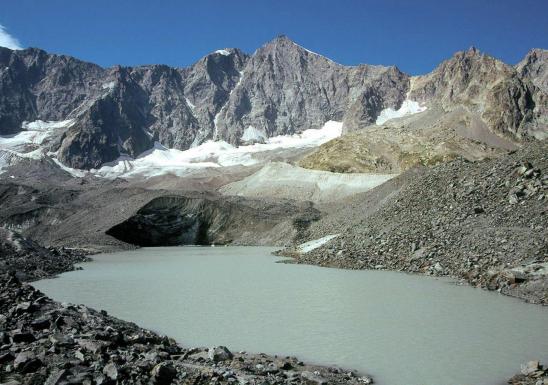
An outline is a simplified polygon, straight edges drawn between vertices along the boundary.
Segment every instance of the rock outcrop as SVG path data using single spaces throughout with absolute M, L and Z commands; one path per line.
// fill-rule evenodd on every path
M 440 64 L 434 71 L 429 74 L 412 79 L 409 98 L 429 105 L 440 105 L 444 110 L 449 111 L 462 106 L 480 117 L 493 132 L 515 139 L 534 136 L 541 138 L 545 137 L 547 132 L 546 123 L 547 102 L 546 94 L 529 79 L 521 76 L 516 69 L 490 56 L 480 53 L 475 47 L 465 51 L 456 53 L 453 57 Z
M 530 79 L 534 85 L 546 93 L 548 93 L 548 50 L 544 49 L 532 49 L 516 67 L 517 72 L 519 73 L 521 77 Z
M 0 228 L 0 275 L 10 272 L 15 272 L 17 278 L 27 281 L 31 281 L 48 277 L 75 269 L 74 263 L 87 261 L 86 252 L 82 250 L 50 247 L 46 248 L 33 241 L 22 236 L 16 232 L 2 228 Z

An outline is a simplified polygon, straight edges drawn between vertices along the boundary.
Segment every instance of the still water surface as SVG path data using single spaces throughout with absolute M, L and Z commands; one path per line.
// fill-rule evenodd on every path
M 58 278 L 35 282 L 35 286 L 58 301 L 76 303 L 107 310 L 110 314 L 173 337 L 187 347 L 225 345 L 232 350 L 294 355 L 309 362 L 349 367 L 374 376 L 378 384 L 437 385 L 497 385 L 520 370 L 519 364 L 535 358 L 548 363 L 548 309 L 470 287 L 457 286 L 446 280 L 381 271 L 353 271 L 276 263 L 279 259 L 269 254 L 275 249 L 262 247 L 165 247 L 93 256 L 95 262 L 83 264 L 84 270 L 65 273 Z

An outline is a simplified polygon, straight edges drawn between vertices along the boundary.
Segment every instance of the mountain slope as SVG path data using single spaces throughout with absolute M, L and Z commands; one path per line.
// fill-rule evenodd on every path
M 505 151 L 515 149 L 524 141 L 548 137 L 548 96 L 543 89 L 534 84 L 542 84 L 543 64 L 548 57 L 534 50 L 516 69 L 471 47 L 468 51 L 459 52 L 426 75 L 411 78 L 407 99 L 418 102 L 426 111 L 370 125 L 361 125 L 362 130 L 326 143 L 315 152 L 301 160 L 300 165 L 307 168 L 344 172 L 400 172 L 416 165 L 432 165 L 459 157 L 474 160 L 499 154 Z M 400 116 L 396 110 L 386 115 Z
M 165 147 L 184 150 L 210 139 L 223 140 L 235 145 L 260 142 L 271 136 L 299 133 L 310 128 L 320 128 L 329 120 L 343 121 L 343 131 L 369 130 L 383 112 L 397 111 L 414 104 L 416 112 L 426 108 L 440 112 L 439 119 L 469 121 L 496 136 L 513 142 L 546 137 L 548 121 L 548 97 L 545 91 L 546 54 L 544 50 L 534 50 L 515 69 L 474 49 L 458 53 L 429 74 L 412 78 L 393 67 L 362 65 L 353 67 L 341 65 L 305 49 L 284 36 L 279 36 L 249 56 L 237 49 L 223 49 L 207 55 L 188 68 L 176 68 L 160 65 L 104 68 L 69 57 L 50 54 L 35 48 L 17 51 L 0 48 L 0 135 L 3 142 L 30 125 L 44 126 L 39 121 L 67 122 L 43 134 L 49 136 L 29 150 L 53 154 L 65 165 L 79 169 L 97 168 L 122 156 L 136 157 L 159 142 Z M 439 126 L 434 147 L 446 138 L 441 133 L 455 126 Z M 461 111 L 460 118 L 445 119 L 445 113 L 454 116 Z
M 480 117 L 483 122 L 494 132 L 510 138 L 517 139 L 530 136 L 537 136 L 541 138 L 546 137 L 546 113 L 548 109 L 546 94 L 527 78 L 520 77 L 519 73 L 512 67 L 490 56 L 480 53 L 475 47 L 465 51 L 456 53 L 452 58 L 443 62 L 430 74 L 414 78 L 409 94 L 410 99 L 430 105 L 439 104 L 445 111 L 450 111 L 457 107 L 462 106 Z M 539 117 L 542 121 L 538 124 Z
M 257 50 L 242 71 L 242 77 L 219 116 L 218 131 L 217 138 L 233 143 L 238 143 L 245 130 L 251 127 L 269 136 L 296 133 L 308 128 L 319 128 L 328 120 L 342 121 L 350 106 L 358 101 L 376 96 L 375 102 L 369 103 L 368 111 L 371 122 L 383 108 L 395 107 L 402 102 L 407 88 L 408 77 L 393 67 L 361 65 L 356 67 L 349 67 L 338 64 L 322 56 L 307 50 L 284 36 L 280 36 Z
M 548 303 L 548 235 L 546 225 L 546 203 L 548 187 L 548 141 L 529 143 L 511 154 L 486 161 L 468 162 L 460 159 L 433 167 L 412 169 L 374 189 L 326 207 L 322 219 L 311 226 L 307 240 L 320 238 L 333 234 L 341 235 L 310 253 L 298 255 L 299 262 L 359 269 L 369 268 L 399 270 L 436 275 L 449 275 L 467 280 L 470 284 L 501 290 L 505 293 L 540 303 Z

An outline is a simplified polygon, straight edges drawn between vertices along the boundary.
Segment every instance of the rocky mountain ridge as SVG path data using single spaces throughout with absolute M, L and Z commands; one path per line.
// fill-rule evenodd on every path
M 329 120 L 343 121 L 345 132 L 358 130 L 373 124 L 383 109 L 399 109 L 406 99 L 416 100 L 428 106 L 437 105 L 448 111 L 463 105 L 477 113 L 494 133 L 516 140 L 545 136 L 548 99 L 545 90 L 545 50 L 534 50 L 515 68 L 474 50 L 458 53 L 430 74 L 413 78 L 394 67 L 364 65 L 344 66 L 305 49 L 284 36 L 279 36 L 249 56 L 238 49 L 224 49 L 210 53 L 188 68 L 174 68 L 163 65 L 103 68 L 68 56 L 50 54 L 35 48 L 17 51 L 0 47 L 0 135 L 11 135 L 21 131 L 24 122 L 73 120 L 43 151 L 56 152 L 58 160 L 71 168 L 86 169 L 97 168 L 126 154 L 133 157 L 152 147 L 156 141 L 167 147 L 184 150 L 210 139 L 223 140 L 235 145 L 259 141 L 266 137 L 296 133 L 311 128 L 319 128 Z
M 409 91 L 409 98 L 430 105 L 438 104 L 446 111 L 451 111 L 458 107 L 463 106 L 473 113 L 477 114 L 486 125 L 494 132 L 513 139 L 521 139 L 528 136 L 532 136 L 541 139 L 547 136 L 548 108 L 547 96 L 544 90 L 536 86 L 530 76 L 521 76 L 515 68 L 487 55 L 481 53 L 473 47 L 466 51 L 458 52 L 451 58 L 441 63 L 435 70 L 428 74 L 414 78 Z

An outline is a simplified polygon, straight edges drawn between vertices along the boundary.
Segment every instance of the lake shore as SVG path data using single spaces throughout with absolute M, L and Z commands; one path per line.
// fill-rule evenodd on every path
M 63 272 L 78 269 L 74 264 L 91 260 L 85 250 L 43 248 L 27 240 L 24 248 L 10 248 L 8 242 L 0 242 L 0 339 L 0 383 L 13 385 L 45 383 L 53 385 L 71 383 L 89 384 L 146 383 L 161 385 L 174 383 L 189 384 L 231 383 L 252 384 L 365 384 L 374 382 L 370 376 L 360 375 L 355 371 L 338 368 L 306 364 L 294 357 L 230 352 L 225 346 L 193 348 L 183 347 L 173 339 L 142 328 L 132 323 L 109 316 L 105 311 L 98 311 L 82 305 L 75 306 L 54 301 L 27 283 L 21 281 L 18 276 L 30 281 L 55 276 Z M 9 244 L 19 244 L 25 240 L 20 239 Z
M 30 382 L 50 380 L 59 385 L 65 381 L 87 380 L 90 384 L 115 383 L 125 381 L 136 383 L 189 383 L 204 384 L 213 381 L 220 383 L 319 384 L 323 383 L 344 384 L 356 384 L 371 383 L 373 378 L 352 371 L 331 367 L 308 365 L 293 357 L 281 357 L 262 354 L 234 353 L 223 347 L 205 348 L 184 348 L 171 339 L 110 316 L 102 311 L 97 311 L 85 306 L 76 306 L 58 303 L 48 298 L 29 284 L 21 282 L 16 276 L 24 277 L 29 280 L 54 276 L 64 271 L 74 270 L 76 264 L 90 259 L 84 250 L 48 249 L 32 254 L 35 260 L 16 253 L 11 254 L 8 265 L 18 268 L 10 274 L 4 274 L 0 280 L 2 296 L 1 323 L 3 331 L 0 355 L 0 381 L 24 384 Z M 528 374 L 518 374 L 508 383 L 515 384 L 534 384 L 546 377 L 546 371 L 532 363 L 525 370 Z M 65 263 L 61 265 L 45 261 L 55 255 L 61 256 Z

